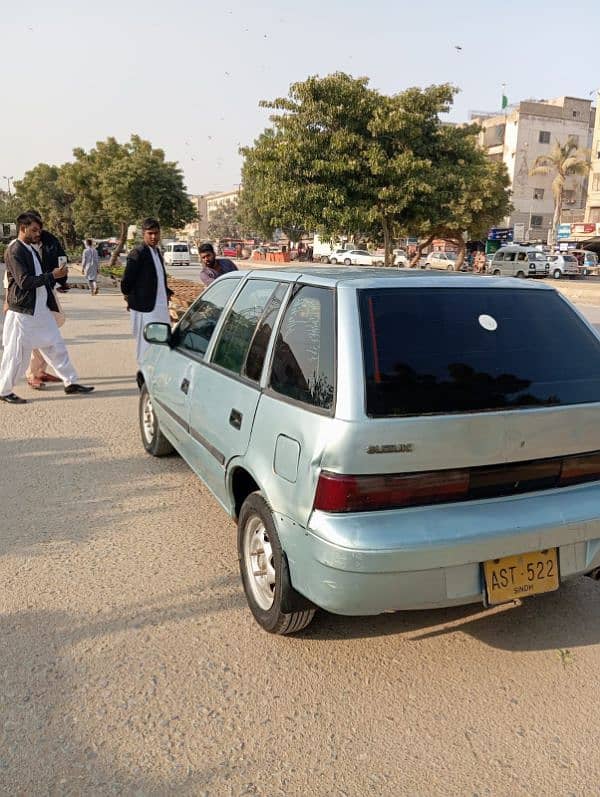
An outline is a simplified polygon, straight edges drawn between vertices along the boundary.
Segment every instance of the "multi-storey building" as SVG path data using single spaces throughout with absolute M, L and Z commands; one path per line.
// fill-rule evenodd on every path
M 591 100 L 569 97 L 561 97 L 553 100 L 526 100 L 508 108 L 504 114 L 494 115 L 473 113 L 471 119 L 483 128 L 478 140 L 491 159 L 504 161 L 511 181 L 513 212 L 502 224 L 507 227 L 515 227 L 515 240 L 547 240 L 554 213 L 554 200 L 552 190 L 553 175 L 529 175 L 538 155 L 549 154 L 557 140 L 563 145 L 570 138 L 582 151 L 590 148 L 592 141 L 594 118 Z M 587 194 L 587 176 L 569 176 L 566 183 L 561 211 L 561 220 L 565 222 L 583 221 Z
M 191 239 L 201 241 L 208 238 L 208 224 L 213 213 L 222 205 L 228 202 L 237 202 L 239 195 L 239 186 L 229 191 L 219 192 L 210 192 L 206 194 L 196 195 L 189 195 L 189 199 L 191 200 L 198 212 L 199 220 L 193 222 L 187 225 L 184 229 L 185 234 Z
M 588 184 L 588 191 L 585 215 L 585 221 L 589 223 L 595 223 L 600 226 L 600 101 L 596 109 L 594 130 L 591 151 L 591 166 Z

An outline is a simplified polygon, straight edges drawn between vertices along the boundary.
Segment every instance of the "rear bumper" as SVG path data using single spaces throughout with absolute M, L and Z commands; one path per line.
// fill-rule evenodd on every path
M 317 605 L 331 612 L 350 615 L 376 614 L 392 610 L 432 608 L 480 602 L 485 603 L 482 563 L 486 560 L 554 547 L 558 547 L 561 580 L 588 572 L 600 566 L 600 484 L 595 483 L 541 493 L 474 502 L 412 509 L 338 515 L 314 512 L 306 530 L 279 514 L 276 518 L 283 546 L 287 553 L 293 586 Z

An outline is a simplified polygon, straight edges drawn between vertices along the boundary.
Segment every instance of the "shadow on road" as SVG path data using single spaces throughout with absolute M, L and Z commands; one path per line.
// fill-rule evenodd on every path
M 2 440 L 3 460 L 10 464 L 10 478 L 0 479 L 0 504 L 5 519 L 12 518 L 13 522 L 3 522 L 3 532 L 0 536 L 0 555 L 26 553 L 30 556 L 44 555 L 46 543 L 67 542 L 80 543 L 108 529 L 117 530 L 134 518 L 147 519 L 154 514 L 167 511 L 171 500 L 176 504 L 178 487 L 162 478 L 157 485 L 157 475 L 165 475 L 175 471 L 188 472 L 188 467 L 176 456 L 158 460 L 145 456 L 117 456 L 107 450 L 106 456 L 98 456 L 98 449 L 103 445 L 95 437 L 71 437 L 23 438 Z M 88 396 L 67 398 L 88 402 L 106 395 L 128 395 L 137 388 L 130 390 L 109 390 Z M 61 388 L 56 398 L 66 399 Z
M 0 613 L 0 687 L 2 703 L 2 722 L 0 726 L 0 791 L 4 794 L 171 794 L 180 788 L 193 795 L 220 775 L 199 767 L 189 767 L 169 753 L 175 747 L 177 723 L 165 718 L 159 694 L 173 674 L 168 672 L 163 659 L 152 656 L 152 629 L 240 607 L 242 599 L 235 579 L 227 577 L 208 582 L 196 590 L 157 596 L 151 601 L 102 612 L 93 623 L 64 611 L 23 610 L 12 614 Z M 156 770 L 153 761 L 130 760 L 126 740 L 130 735 L 143 747 L 137 736 L 151 741 L 152 748 L 160 751 L 163 767 Z M 103 670 L 107 649 L 122 670 Z M 144 672 L 142 697 L 137 679 L 128 677 L 128 672 Z M 148 650 L 148 656 L 140 662 L 140 634 Z M 133 639 L 135 652 L 128 649 Z M 123 689 L 122 679 L 130 686 Z

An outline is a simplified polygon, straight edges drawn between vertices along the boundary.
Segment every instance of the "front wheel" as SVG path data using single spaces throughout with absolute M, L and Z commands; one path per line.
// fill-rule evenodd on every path
M 158 457 L 162 457 L 170 454 L 174 452 L 174 448 L 161 432 L 158 421 L 154 412 L 151 398 L 146 385 L 144 383 L 141 389 L 139 403 L 139 419 L 141 435 L 143 444 L 146 451 L 153 456 Z
M 284 576 L 284 556 L 270 508 L 260 493 L 254 492 L 244 502 L 240 512 L 238 524 L 238 555 L 243 586 L 249 607 L 255 619 L 262 628 L 268 632 L 278 634 L 289 634 L 297 632 L 309 625 L 315 614 L 315 608 L 284 613 L 281 608 L 290 602 L 288 593 L 291 588 Z
M 559 269 L 555 269 L 552 275 L 554 279 L 561 279 L 562 273 Z
M 454 265 L 452 264 L 448 264 L 447 267 L 447 271 L 454 271 Z

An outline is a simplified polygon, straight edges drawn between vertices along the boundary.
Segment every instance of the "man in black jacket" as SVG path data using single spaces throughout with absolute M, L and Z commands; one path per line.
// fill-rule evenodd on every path
M 143 331 L 146 324 L 154 322 L 170 323 L 168 301 L 173 292 L 167 286 L 167 278 L 161 253 L 158 247 L 160 239 L 160 224 L 155 218 L 146 218 L 142 224 L 143 244 L 136 247 L 129 253 L 124 274 L 121 283 L 121 289 L 125 297 L 131 315 L 133 335 L 136 341 L 136 358 L 139 366 L 148 345 L 143 337 Z
M 52 312 L 58 312 L 58 306 L 52 289 L 58 280 L 66 276 L 66 265 L 44 272 L 39 254 L 34 247 L 39 243 L 43 229 L 37 214 L 27 212 L 17 218 L 18 240 L 8 248 L 5 255 L 8 283 L 6 298 L 8 307 L 4 323 L 3 336 L 4 351 L 0 368 L 0 401 L 12 404 L 22 404 L 27 402 L 12 392 L 14 385 L 22 375 L 28 363 L 33 348 L 38 348 L 65 384 L 65 393 L 90 393 L 94 388 L 78 384 L 76 373 Z

